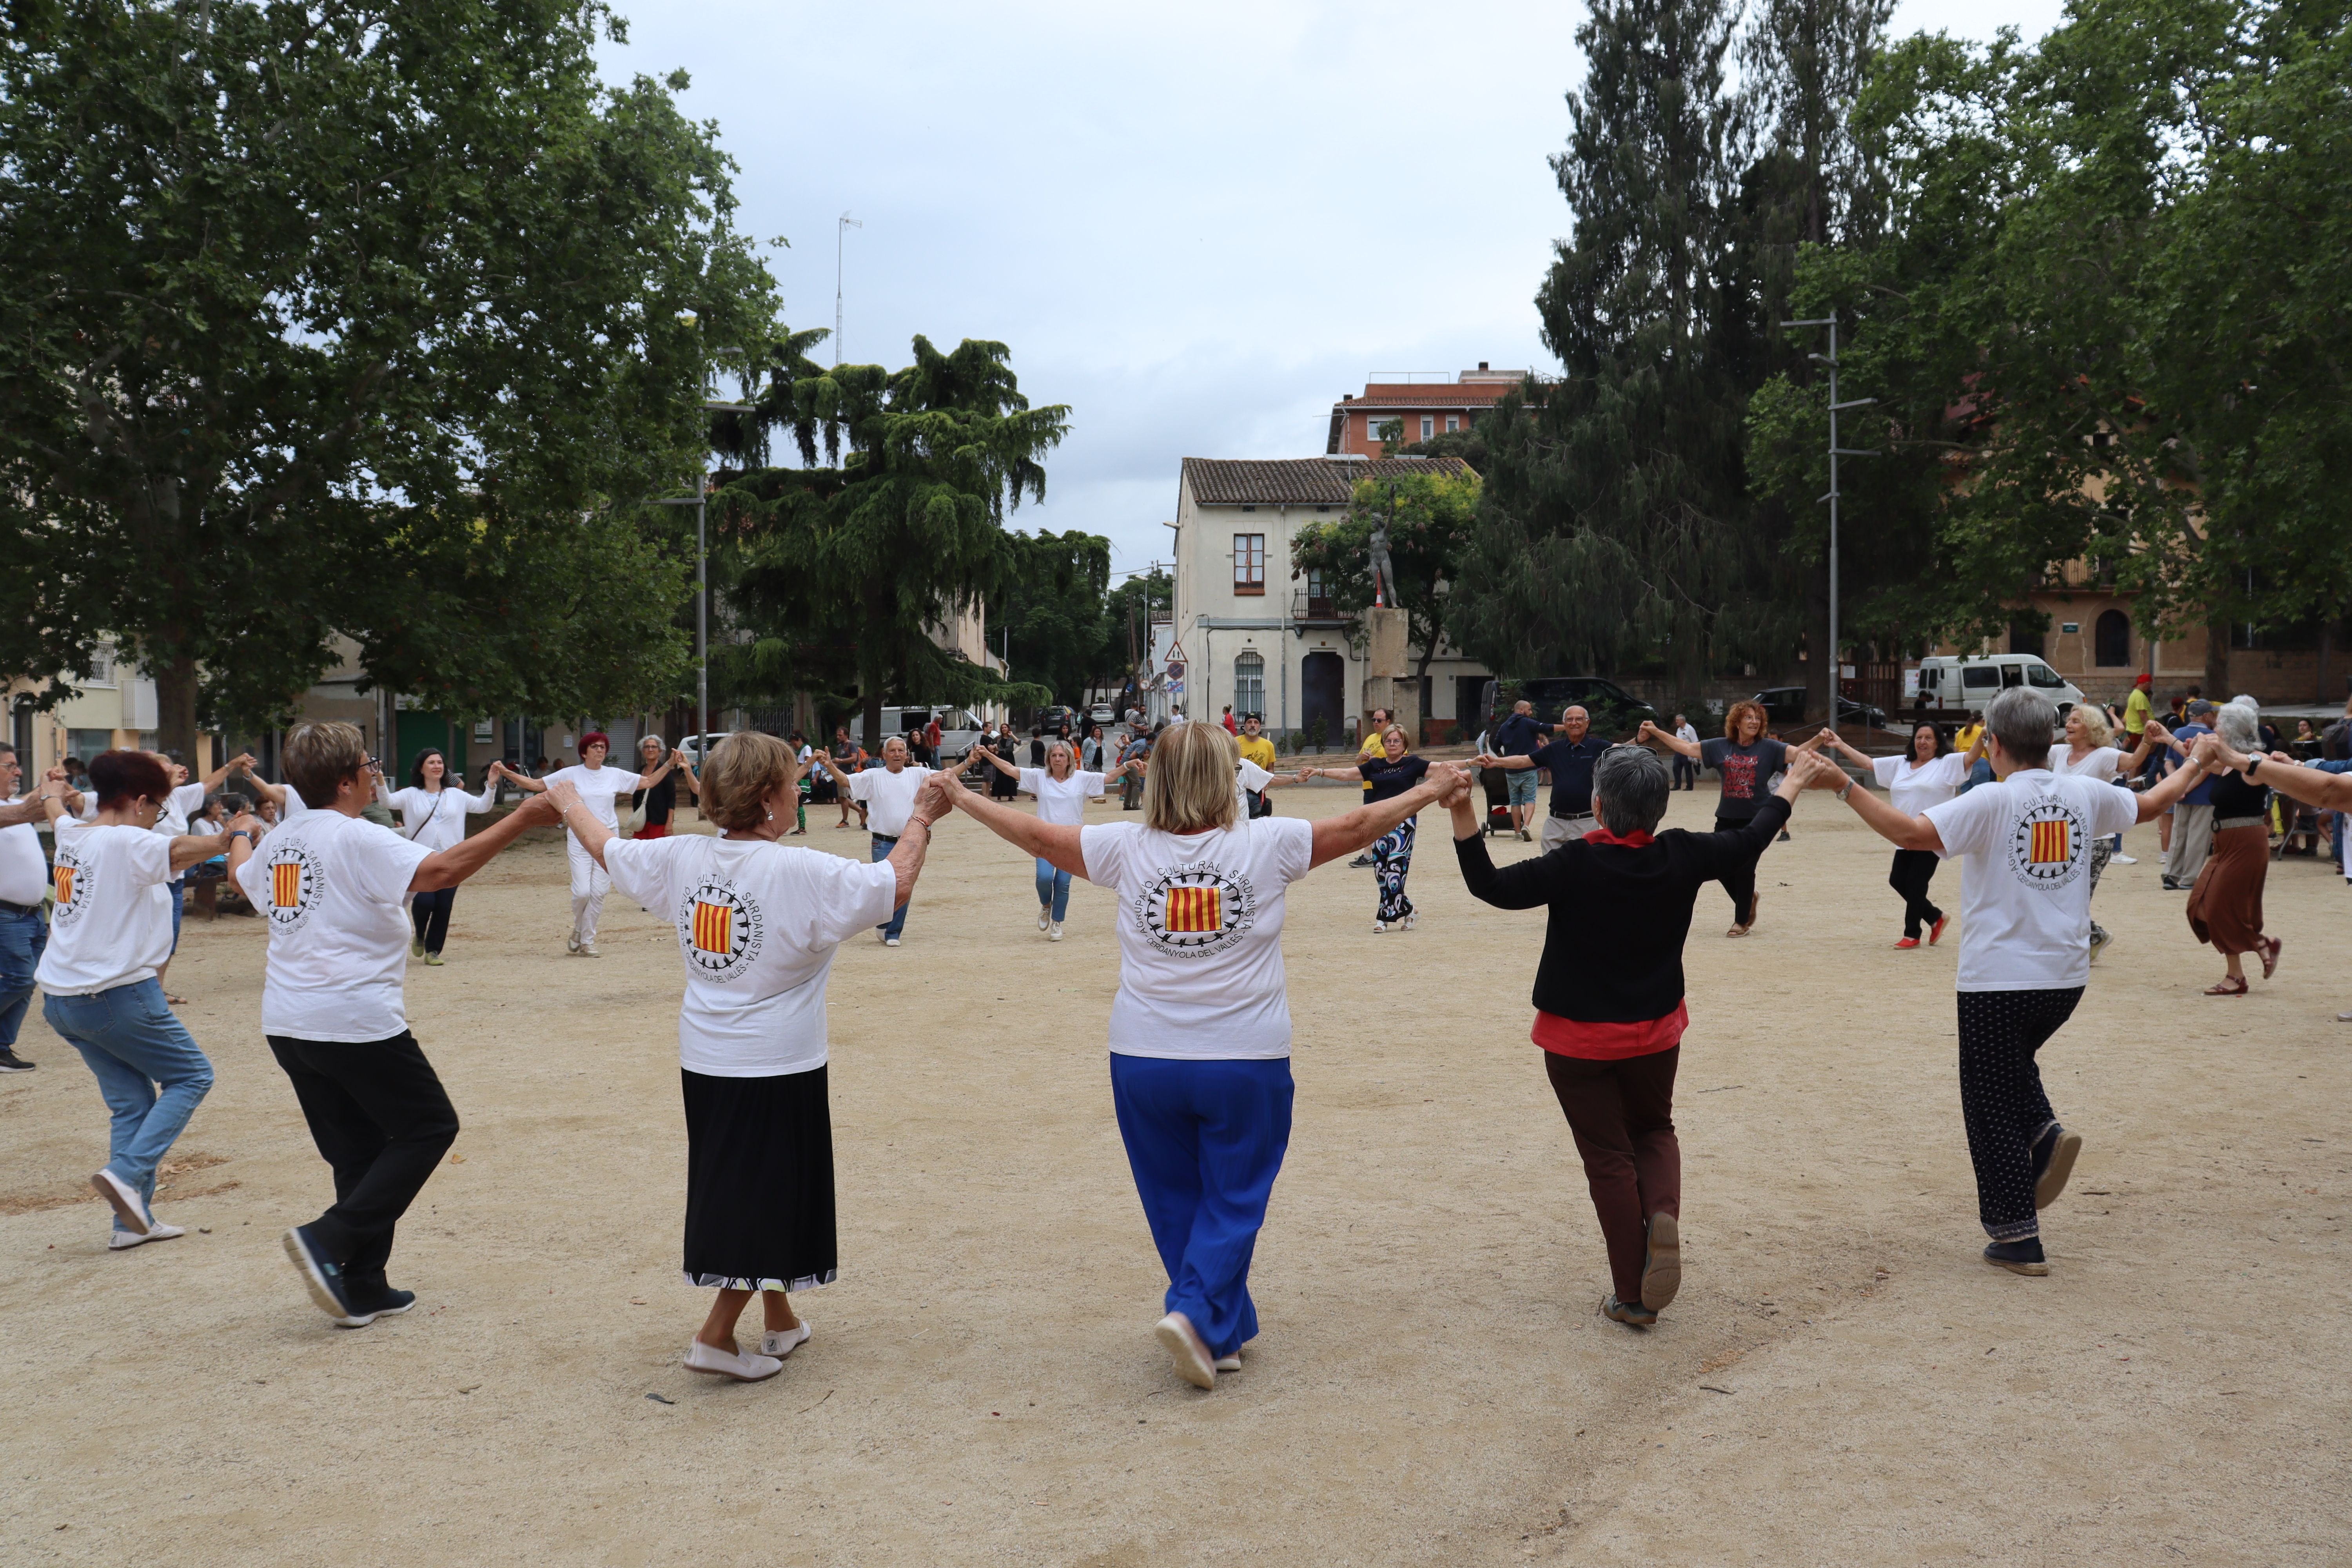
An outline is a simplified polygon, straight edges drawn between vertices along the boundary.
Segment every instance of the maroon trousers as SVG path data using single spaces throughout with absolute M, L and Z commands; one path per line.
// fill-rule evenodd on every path
M 1615 1295 L 1628 1303 L 1638 1301 L 1646 1252 L 1646 1220 L 1657 1212 L 1679 1216 L 1680 1152 L 1671 1117 L 1673 1085 L 1679 1059 L 1679 1046 L 1652 1054 L 1616 1060 L 1593 1060 L 1543 1052 L 1546 1069 L 1581 1156 L 1607 1249 Z

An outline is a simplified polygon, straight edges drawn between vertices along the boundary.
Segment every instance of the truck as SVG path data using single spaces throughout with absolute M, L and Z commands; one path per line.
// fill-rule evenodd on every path
M 1925 711 L 1960 714 L 1979 711 L 2004 688 L 2023 686 L 2041 693 L 2056 704 L 2061 720 L 2073 706 L 2086 700 L 2083 692 L 2037 655 L 2017 653 L 1982 655 L 1933 656 L 1920 659 L 1917 673 L 1917 707 Z

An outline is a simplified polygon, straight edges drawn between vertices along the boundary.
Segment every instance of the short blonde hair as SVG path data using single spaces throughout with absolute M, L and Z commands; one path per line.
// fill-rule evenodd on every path
M 307 806 L 321 810 L 334 805 L 341 782 L 360 773 L 367 764 L 365 737 L 355 725 L 338 721 L 302 723 L 287 736 L 281 755 L 285 774 Z
M 2077 703 L 2069 710 L 2071 713 L 2079 716 L 2086 737 L 2095 748 L 2108 746 L 2113 739 L 2113 730 L 2104 710 L 2096 703 Z
M 1412 744 L 1411 738 L 1401 724 L 1391 723 L 1381 730 L 1380 737 L 1384 748 L 1386 737 L 1391 733 L 1396 734 L 1404 743 L 1406 750 L 1410 752 Z
M 768 799 L 798 775 L 797 754 L 782 741 L 759 731 L 742 731 L 730 734 L 715 747 L 702 777 L 703 808 L 712 822 L 726 831 L 754 831 L 768 818 Z
M 1237 788 L 1235 781 L 1240 761 L 1237 741 L 1219 725 L 1202 723 L 1171 725 L 1153 744 L 1141 802 L 1149 826 L 1170 833 L 1193 833 L 1233 826 L 1236 816 Z

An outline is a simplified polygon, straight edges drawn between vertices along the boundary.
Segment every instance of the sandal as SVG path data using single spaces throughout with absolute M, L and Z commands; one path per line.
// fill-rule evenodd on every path
M 2274 974 L 2283 945 L 2283 939 L 2273 939 L 2259 949 L 2263 977 L 2268 980 Z
M 2203 994 L 2210 996 L 2239 996 L 2248 994 L 2249 984 L 2242 975 L 2233 980 L 2226 977 L 2221 981 L 2205 989 Z

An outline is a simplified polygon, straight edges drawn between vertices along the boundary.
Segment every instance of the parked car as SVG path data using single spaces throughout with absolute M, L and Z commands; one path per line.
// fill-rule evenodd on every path
M 1805 722 L 1807 712 L 1807 689 L 1802 685 L 1768 689 L 1756 692 L 1750 700 L 1763 705 L 1772 724 L 1793 724 Z M 1885 710 L 1841 694 L 1838 700 L 1839 724 L 1885 729 L 1887 725 Z
M 1980 710 L 2005 687 L 2026 686 L 2041 693 L 2056 704 L 2062 720 L 2072 706 L 2085 700 L 2084 694 L 2037 655 L 2010 653 L 1975 656 L 1932 656 L 1919 661 L 1917 703 L 1924 710 L 1958 714 Z
M 1662 724 L 1667 722 L 1654 707 L 1637 699 L 1610 679 L 1595 676 L 1537 678 L 1518 680 L 1488 680 L 1485 686 L 1482 705 L 1486 713 L 1482 725 L 1489 732 L 1510 712 L 1516 701 L 1524 698 L 1531 703 L 1534 717 L 1546 726 L 1557 723 L 1564 708 L 1574 704 L 1586 708 L 1592 731 L 1612 740 L 1629 738 L 1644 720 Z
M 1055 705 L 1036 710 L 1032 724 L 1043 731 L 1045 735 L 1053 737 L 1063 724 L 1068 725 L 1074 736 L 1082 733 L 1086 721 L 1077 710 L 1067 706 Z
M 713 749 L 731 732 L 718 731 L 683 737 L 676 742 L 676 748 L 699 771 L 708 751 Z M 635 765 L 631 763 L 623 765 Z
M 1088 712 L 1088 722 L 1108 726 L 1118 721 L 1119 715 L 1115 704 L 1104 702 L 1095 704 Z

